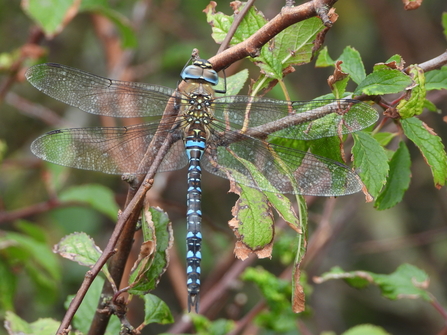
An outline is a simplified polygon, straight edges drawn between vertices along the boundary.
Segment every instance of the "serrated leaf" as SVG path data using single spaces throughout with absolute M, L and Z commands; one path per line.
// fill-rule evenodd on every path
M 382 295 L 389 299 L 393 300 L 405 298 L 415 299 L 420 297 L 427 301 L 433 300 L 427 290 L 429 282 L 429 278 L 426 272 L 410 264 L 401 264 L 395 272 L 388 275 L 377 274 L 371 273 L 374 279 L 374 282 L 378 285 L 382 292 Z
M 317 43 L 317 35 L 325 28 L 320 19 L 314 17 L 297 23 L 284 30 L 275 37 L 267 47 L 267 45 L 262 48 L 259 56 L 250 60 L 260 67 L 261 71 L 264 75 L 259 78 L 253 86 L 258 91 L 267 87 L 274 80 L 280 80 L 284 77 L 285 73 L 293 71 L 293 66 L 307 63 L 311 61 L 314 55 L 315 49 L 315 43 Z
M 268 22 L 263 15 L 253 7 L 251 7 L 244 17 L 237 29 L 230 42 L 231 47 L 245 40 L 259 30 L 259 29 Z M 212 27 L 212 37 L 218 45 L 223 42 L 233 22 L 234 18 L 233 16 L 226 15 L 220 12 L 215 11 L 216 3 L 210 3 L 204 11 L 207 17 L 207 21 Z M 234 6 L 233 9 L 239 11 L 245 5 L 240 3 L 239 7 Z
M 23 335 L 27 334 L 31 335 L 42 335 L 55 334 L 57 331 L 60 323 L 53 319 L 47 318 L 39 319 L 35 322 L 29 323 L 22 319 L 12 312 L 8 311 L 10 312 L 6 312 L 5 325 L 9 335 Z
M 410 155 L 408 149 L 403 141 L 401 141 L 389 164 L 390 170 L 385 187 L 376 200 L 374 205 L 377 209 L 382 210 L 387 209 L 392 207 L 401 201 L 405 192 L 408 188 L 410 183 L 411 175 L 410 167 L 411 163 Z
M 60 201 L 75 201 L 88 204 L 100 212 L 106 215 L 115 221 L 117 218 L 119 208 L 118 207 L 115 201 L 113 192 L 109 189 L 101 185 L 97 184 L 85 184 L 87 185 L 74 186 L 61 192 L 60 197 Z
M 341 67 L 342 63 L 342 61 L 338 60 L 337 61 L 335 65 L 334 73 L 329 77 L 328 82 L 329 85 L 333 93 L 335 98 L 338 99 L 342 98 L 346 90 L 346 87 L 348 82 L 350 78 L 349 74 L 343 71 Z
M 363 131 L 354 133 L 353 132 L 354 144 L 352 151 L 354 158 L 354 164 L 363 182 L 372 196 L 376 197 L 379 193 L 385 183 L 387 175 L 389 169 L 387 156 L 382 146 L 369 134 Z
M 133 271 L 129 279 L 131 289 L 128 291 L 133 294 L 143 295 L 154 289 L 157 285 L 162 274 L 166 271 L 169 261 L 168 251 L 172 247 L 173 241 L 173 236 L 172 225 L 166 213 L 159 208 L 150 207 L 149 209 L 144 210 L 145 221 L 142 225 L 149 225 L 155 236 L 152 241 L 155 245 L 155 251 L 147 255 L 143 255 L 141 260 Z
M 330 57 L 327 46 L 324 47 L 324 48 L 320 50 L 316 60 L 315 67 L 324 67 L 333 66 L 335 65 L 335 61 Z
M 86 294 L 73 319 L 73 325 L 75 329 L 82 332 L 82 334 L 87 334 L 91 326 L 92 320 L 96 313 L 98 308 L 98 304 L 101 294 L 104 283 L 104 279 L 98 276 L 97 276 L 89 288 Z M 121 326 L 119 319 L 114 315 L 112 315 L 107 326 L 106 330 L 105 335 L 111 335 L 118 334 L 120 330 Z M 69 309 L 68 308 L 71 302 L 75 295 L 69 295 L 64 304 L 65 308 Z
M 396 69 L 383 68 L 368 75 L 359 85 L 353 94 L 355 96 L 363 94 L 372 95 L 379 95 L 395 93 L 401 92 L 411 86 L 413 83 L 412 79 L 407 75 L 400 71 Z
M 54 247 L 53 251 L 59 254 L 63 257 L 71 260 L 76 262 L 81 265 L 91 267 L 97 262 L 102 253 L 99 247 L 95 244 L 94 240 L 84 233 L 83 232 L 79 233 L 73 233 L 65 237 L 56 245 Z
M 395 54 L 385 61 L 385 63 L 381 63 L 379 66 L 381 65 L 387 67 L 396 68 L 400 70 L 403 70 L 405 63 L 401 55 L 397 54 Z M 375 70 L 377 67 L 377 65 L 375 65 L 374 68 Z
M 242 191 L 244 191 L 246 195 L 254 196 L 254 199 L 262 200 L 265 197 L 268 201 L 267 206 L 272 205 L 278 213 L 289 225 L 293 229 L 298 232 L 300 232 L 300 227 L 299 220 L 292 205 L 287 197 L 280 193 L 275 191 L 275 189 L 264 176 L 259 171 L 255 166 L 248 161 L 237 156 L 234 157 L 247 168 L 251 176 L 256 182 L 261 189 L 269 189 L 273 192 L 265 192 L 258 191 L 254 192 L 249 190 L 245 187 L 241 187 Z M 259 219 L 261 221 L 268 216 L 261 211 L 255 215 L 255 222 L 257 215 L 262 215 Z M 291 174 L 289 178 L 294 178 Z M 270 212 L 269 207 L 267 212 Z M 246 221 L 240 220 L 244 223 Z M 259 192 L 259 194 L 255 193 Z
M 314 55 L 314 47 L 315 47 L 317 35 L 325 29 L 325 27 L 320 19 L 316 17 L 313 17 L 295 24 L 287 28 L 277 35 L 274 42 L 273 49 L 274 56 L 281 61 L 283 69 L 289 66 L 298 65 L 310 62 Z M 282 77 L 276 78 L 281 80 Z
M 21 1 L 22 8 L 36 23 L 44 31 L 46 36 L 50 39 L 62 31 L 65 27 L 77 13 L 81 2 L 77 0 L 50 0 L 46 1 L 36 0 Z
M 409 98 L 406 97 L 400 101 L 397 107 L 398 112 L 402 119 L 408 118 L 422 113 L 426 97 L 425 78 L 424 73 L 422 69 L 416 65 L 411 65 L 409 68 L 409 74 L 415 83 L 417 85 L 411 90 Z
M 391 335 L 390 333 L 386 332 L 383 328 L 373 325 L 367 324 L 363 324 L 365 325 L 359 325 L 352 328 L 341 334 L 342 335 Z
M 143 296 L 144 302 L 144 319 L 143 324 L 146 325 L 153 323 L 166 324 L 173 323 L 174 319 L 168 306 L 162 300 L 155 296 L 151 294 L 147 294 Z
M 232 227 L 235 233 L 239 243 L 236 244 L 235 253 L 238 258 L 245 259 L 250 252 L 256 252 L 259 258 L 270 257 L 271 253 L 271 244 L 273 240 L 274 232 L 274 221 L 270 206 L 265 195 L 260 191 L 240 184 L 237 192 L 240 196 L 232 210 L 233 219 L 229 223 Z
M 428 72 L 425 73 L 426 83 L 426 89 L 429 90 L 434 90 L 447 89 L 447 66 L 444 66 L 439 69 L 432 70 Z
M 359 52 L 353 48 L 348 46 L 344 49 L 342 54 L 337 60 L 342 61 L 341 67 L 343 71 L 349 74 L 352 79 L 355 83 L 359 84 L 365 79 L 366 75 L 364 66 Z
M 348 284 L 357 288 L 362 288 L 370 284 L 377 285 L 381 290 L 383 296 L 392 300 L 407 298 L 413 299 L 422 298 L 427 301 L 432 301 L 431 295 L 426 290 L 429 283 L 429 277 L 424 271 L 410 264 L 402 264 L 397 268 L 395 272 L 388 275 L 378 274 L 366 271 L 358 271 L 344 272 L 341 268 L 337 267 L 332 268 L 330 272 L 325 273 L 313 281 L 320 283 L 328 280 L 337 279 L 342 279 L 346 280 Z
M 417 118 L 409 118 L 407 119 L 401 120 L 402 127 L 406 136 L 419 148 L 426 162 L 431 169 L 434 179 L 435 187 L 439 188 L 445 184 L 447 177 L 447 156 L 441 138 L 433 132 L 433 130 Z

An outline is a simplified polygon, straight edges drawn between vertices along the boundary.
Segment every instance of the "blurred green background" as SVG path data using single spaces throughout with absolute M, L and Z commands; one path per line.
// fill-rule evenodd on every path
M 410 144 L 412 163 L 412 182 L 402 203 L 389 210 L 378 212 L 359 194 L 337 199 L 331 219 L 331 237 L 305 267 L 309 280 L 336 265 L 348 270 L 366 270 L 379 273 L 391 273 L 402 263 L 410 263 L 423 269 L 431 276 L 430 291 L 447 307 L 447 196 L 445 187 L 440 190 L 435 189 L 430 172 L 418 150 Z M 101 40 L 99 33 L 106 25 L 90 12 L 78 14 L 55 38 L 41 42 L 47 52 L 46 60 L 71 66 L 103 76 L 175 87 L 181 70 L 189 58 L 192 48 L 198 48 L 203 59 L 211 57 L 219 49 L 211 37 L 211 29 L 202 10 L 208 5 L 208 1 L 119 1 L 109 1 L 110 7 L 128 18 L 131 24 L 139 24 L 135 31 L 137 46 L 127 51 L 129 59 L 124 72 L 113 69 L 114 58 L 123 56 L 104 49 L 104 38 L 115 38 L 118 33 L 112 24 Z M 96 183 L 113 189 L 117 203 L 122 207 L 127 189 L 119 177 L 93 172 L 62 168 L 42 162 L 31 154 L 29 147 L 32 140 L 45 132 L 58 128 L 92 126 L 103 122 L 96 116 L 87 114 L 58 102 L 39 92 L 26 82 L 21 71 L 0 105 L 0 140 L 7 145 L 0 167 L 0 212 L 20 211 L 46 201 L 51 195 L 45 185 L 59 183 L 66 189 L 73 185 Z M 423 63 L 445 51 L 446 44 L 441 25 L 441 13 L 447 10 L 446 0 L 426 0 L 418 10 L 404 11 L 401 1 L 373 0 L 341 0 L 334 5 L 340 17 L 325 38 L 330 54 L 335 59 L 348 44 L 360 51 L 368 74 L 375 63 L 382 62 L 399 53 L 408 64 Z M 354 290 L 340 281 L 331 281 L 320 285 L 313 284 L 313 291 L 307 301 L 312 312 L 303 319 L 314 334 L 331 330 L 339 333 L 359 323 L 379 324 L 392 334 L 435 334 L 443 325 L 444 321 L 431 306 L 421 300 L 388 301 L 381 297 L 377 289 Z M 206 174 L 203 179 L 204 242 L 204 284 L 215 263 L 223 257 L 230 257 L 235 240 L 227 225 L 236 197 L 228 192 L 228 181 Z M 63 318 L 62 304 L 66 296 L 76 291 L 85 273 L 85 268 L 59 258 L 62 277 L 51 290 L 47 286 L 44 296 L 23 269 L 17 268 L 19 278 L 14 307 L 17 314 L 28 321 L 43 317 Z M 69 206 L 38 212 L 22 218 L 44 229 L 49 246 L 56 243 L 65 235 L 77 231 L 86 231 L 103 249 L 113 228 L 113 220 L 86 206 Z M 5 83 L 10 73 L 11 59 L 28 41 L 34 23 L 22 10 L 19 1 L 0 0 L 0 83 Z M 177 246 L 182 260 L 184 254 L 186 171 L 159 174 L 150 195 L 154 205 L 158 205 L 168 212 L 173 223 Z M 285 80 L 292 99 L 306 100 L 330 92 L 326 82 L 330 69 L 316 69 L 313 63 L 298 67 Z M 445 91 L 433 91 L 429 97 L 443 113 L 424 113 L 420 118 L 447 142 L 447 127 L 443 119 L 447 110 L 447 96 Z M 164 275 L 155 294 L 166 300 L 175 314 L 182 311 L 172 292 L 172 283 Z M 310 240 L 326 205 L 327 199 L 310 199 Z M 258 0 L 255 6 L 270 19 L 281 10 L 284 2 L 274 0 Z M 30 114 L 31 108 L 25 102 L 37 104 L 49 109 L 51 119 L 48 123 Z M 252 79 L 259 75 L 252 62 L 244 60 L 232 66 L 228 74 L 248 67 Z M 257 262 L 270 270 L 280 274 L 281 266 L 276 258 Z M 1 222 L 1 231 L 17 231 L 16 220 Z M 151 326 L 144 329 L 146 335 L 168 330 L 168 326 Z M 232 14 L 228 2 L 220 1 L 217 10 Z M 256 290 L 248 286 L 244 292 L 256 299 Z M 218 316 L 228 317 L 227 309 L 223 309 Z M 28 58 L 23 65 L 33 65 Z

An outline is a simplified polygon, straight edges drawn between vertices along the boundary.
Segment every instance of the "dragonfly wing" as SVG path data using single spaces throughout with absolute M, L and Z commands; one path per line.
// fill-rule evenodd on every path
M 129 127 L 107 128 L 96 127 L 92 128 L 79 128 L 55 130 L 41 136 L 32 143 L 31 150 L 37 156 L 47 161 L 61 165 L 81 169 L 98 171 L 111 174 L 121 174 L 125 173 L 142 174 L 147 172 L 150 166 L 143 163 L 143 157 L 154 158 L 158 151 L 147 152 L 158 125 L 154 124 L 141 124 Z M 174 144 L 171 149 L 173 153 L 168 153 L 158 171 L 164 171 L 182 168 L 187 162 L 185 155 L 178 155 L 178 145 Z M 163 141 L 165 137 L 161 135 L 159 141 Z
M 377 121 L 378 117 L 377 111 L 367 104 L 357 100 L 349 99 L 333 100 L 327 99 L 323 100 L 301 101 L 290 102 L 272 99 L 246 96 L 228 96 L 215 99 L 214 106 L 216 121 L 221 124 L 220 128 L 225 128 L 225 124 L 234 129 L 241 129 L 242 125 L 248 128 L 258 127 L 266 129 L 266 134 L 270 134 L 272 129 L 282 128 L 282 130 L 274 132 L 274 136 L 286 138 L 309 140 L 349 133 L 364 129 Z
M 338 162 L 306 152 L 271 144 L 254 138 L 245 137 L 242 141 L 235 141 L 231 144 L 214 148 L 210 146 L 203 164 L 204 168 L 212 173 L 248 186 L 266 191 L 274 192 L 321 196 L 337 196 L 355 193 L 361 190 L 363 184 L 357 174 L 348 167 Z M 265 177 L 268 183 L 259 182 L 258 173 Z
M 47 63 L 33 66 L 26 73 L 27 80 L 40 91 L 56 99 L 89 113 L 117 117 L 134 117 L 157 116 L 162 114 L 170 97 L 174 94 L 174 90 L 170 88 L 148 84 L 113 80 L 87 73 L 80 70 L 54 63 Z

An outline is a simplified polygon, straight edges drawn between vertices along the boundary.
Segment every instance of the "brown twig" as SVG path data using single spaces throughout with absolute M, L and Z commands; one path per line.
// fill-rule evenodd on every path
M 33 103 L 26 99 L 12 92 L 8 92 L 5 98 L 5 102 L 14 107 L 18 110 L 31 117 L 38 119 L 51 126 L 59 127 L 65 123 L 62 118 L 50 109 L 41 105 Z
M 298 22 L 302 21 L 311 17 L 318 16 L 321 11 L 322 6 L 327 9 L 331 7 L 338 0 L 314 0 L 295 7 L 283 7 L 280 13 L 254 34 L 246 40 L 231 48 L 223 51 L 215 56 L 209 59 L 216 71 L 219 71 L 227 67 L 238 60 L 242 59 L 249 56 L 254 57 L 258 55 L 262 47 L 275 36 L 288 27 Z
M 69 201 L 71 202 L 59 202 L 61 201 L 51 199 L 51 200 L 44 202 L 39 203 L 23 208 L 17 210 L 9 211 L 8 212 L 4 211 L 0 212 L 0 224 L 10 222 L 27 217 L 45 212 L 55 208 L 66 207 L 77 205 L 82 205 L 82 203 L 75 202 Z
M 425 62 L 419 64 L 419 68 L 420 66 L 424 72 L 430 71 L 435 69 L 439 69 L 441 67 L 445 65 L 447 65 L 447 51 L 445 51 L 445 52 L 438 56 L 432 59 Z

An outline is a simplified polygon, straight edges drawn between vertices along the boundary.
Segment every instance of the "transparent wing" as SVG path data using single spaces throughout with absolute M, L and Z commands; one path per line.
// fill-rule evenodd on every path
M 113 80 L 94 75 L 83 71 L 62 65 L 53 63 L 34 65 L 26 73 L 27 80 L 40 91 L 56 99 L 89 113 L 117 117 L 134 117 L 157 116 L 162 114 L 170 97 L 174 94 L 174 90 L 170 88 L 148 84 Z
M 225 141 L 231 144 L 214 147 L 210 145 L 203 161 L 204 168 L 210 172 L 227 179 L 232 179 L 239 183 L 255 188 L 272 192 L 286 193 L 321 196 L 337 196 L 355 193 L 361 190 L 363 185 L 359 177 L 348 167 L 338 162 L 306 152 L 271 144 L 267 142 L 238 134 L 234 132 L 230 132 L 225 135 L 229 138 Z M 250 162 L 268 181 L 271 185 L 259 184 L 253 176 L 253 172 L 240 159 Z
M 145 174 L 151 165 L 144 164 L 143 157 L 155 157 L 158 152 L 147 152 L 159 124 L 140 124 L 136 126 L 112 128 L 79 128 L 55 130 L 41 136 L 32 143 L 31 150 L 37 156 L 47 161 L 61 165 L 81 169 L 98 171 L 111 174 L 120 174 L 124 173 Z M 187 165 L 187 159 L 182 141 L 176 141 L 171 147 L 158 170 L 159 172 L 179 169 Z M 164 141 L 163 131 L 157 138 L 159 142 Z
M 267 134 L 274 132 L 274 136 L 286 138 L 309 140 L 354 132 L 365 128 L 375 123 L 379 117 L 376 110 L 367 104 L 360 101 L 351 99 L 300 101 L 290 102 L 266 98 L 261 98 L 245 96 L 225 96 L 214 100 L 215 118 L 224 125 L 219 128 L 225 128 L 225 124 L 234 129 L 241 129 L 243 125 L 248 128 L 263 126 Z M 275 132 L 279 128 L 285 128 L 280 131 Z

